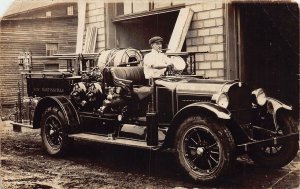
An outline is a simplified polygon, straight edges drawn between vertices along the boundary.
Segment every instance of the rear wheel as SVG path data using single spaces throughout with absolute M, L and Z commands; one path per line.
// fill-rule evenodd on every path
M 59 108 L 55 107 L 51 107 L 46 109 L 42 116 L 41 121 L 41 134 L 43 143 L 46 149 L 49 154 L 54 156 L 58 156 L 66 154 L 70 148 L 72 144 L 72 139 L 70 139 L 67 135 L 67 130 L 66 119 L 62 112 Z
M 264 167 L 271 168 L 280 168 L 286 165 L 292 161 L 297 154 L 299 147 L 298 141 L 298 137 L 294 137 L 280 144 L 267 146 L 256 146 L 252 147 L 250 152 L 249 155 L 252 160 L 256 163 Z M 297 133 L 298 131 L 297 127 L 294 122 L 291 116 L 286 116 L 280 124 L 276 136 L 281 136 L 293 133 Z
M 235 147 L 232 135 L 229 131 L 225 126 L 221 124 L 199 116 L 195 116 L 187 119 L 181 124 L 177 132 L 175 145 L 177 154 L 177 158 L 179 162 L 184 171 L 192 178 L 197 181 L 201 181 L 206 182 L 213 181 L 219 178 L 231 169 L 234 160 L 235 162 L 234 149 Z

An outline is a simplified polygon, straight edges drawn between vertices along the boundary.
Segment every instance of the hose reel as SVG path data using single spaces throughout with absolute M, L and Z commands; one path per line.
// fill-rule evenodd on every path
M 98 59 L 98 66 L 99 68 L 110 67 L 115 66 L 113 67 L 120 66 L 126 66 L 132 64 L 139 64 L 143 57 L 142 53 L 139 50 L 131 48 L 128 48 L 124 49 L 113 49 L 107 50 L 102 52 Z

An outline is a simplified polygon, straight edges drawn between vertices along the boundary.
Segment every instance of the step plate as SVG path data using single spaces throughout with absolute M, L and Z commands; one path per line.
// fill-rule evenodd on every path
M 16 132 L 22 132 L 22 127 L 30 128 L 33 129 L 33 125 L 26 124 L 22 123 L 14 122 L 12 123 L 13 129 L 13 131 Z
M 139 141 L 127 139 L 123 139 L 117 138 L 113 139 L 112 137 L 97 135 L 98 134 L 80 133 L 79 134 L 75 134 L 67 135 L 71 138 L 85 140 L 97 142 L 104 143 L 120 145 L 134 147 L 146 149 L 156 150 L 161 146 L 147 146 L 146 142 L 144 141 Z

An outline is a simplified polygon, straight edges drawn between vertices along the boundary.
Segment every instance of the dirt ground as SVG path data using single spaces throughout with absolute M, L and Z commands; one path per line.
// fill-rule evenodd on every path
M 104 145 L 88 142 L 80 141 L 76 141 L 73 150 L 69 156 L 61 158 L 54 158 L 48 155 L 42 145 L 39 130 L 23 129 L 23 133 L 16 133 L 12 131 L 12 126 L 7 122 L 0 122 L 1 150 L 0 189 L 55 189 L 82 188 L 86 189 L 107 188 L 300 188 L 300 153 L 290 165 L 278 170 L 267 170 L 256 166 L 249 160 L 245 157 L 239 159 L 232 175 L 222 179 L 220 182 L 211 184 L 200 184 L 192 181 L 181 173 L 171 153 L 159 153 L 142 150 L 108 145 Z

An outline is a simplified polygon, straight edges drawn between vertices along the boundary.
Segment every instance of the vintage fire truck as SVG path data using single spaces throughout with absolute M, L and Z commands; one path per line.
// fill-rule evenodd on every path
M 213 181 L 223 176 L 231 170 L 237 157 L 243 154 L 248 154 L 254 162 L 262 166 L 272 168 L 280 168 L 290 163 L 296 155 L 299 147 L 299 137 L 298 128 L 291 116 L 292 108 L 273 98 L 266 95 L 263 89 L 253 89 L 245 83 L 237 80 L 215 80 L 195 75 L 195 53 L 190 52 L 172 53 L 167 54 L 174 60 L 174 67 L 168 68 L 165 76 L 148 81 L 144 77 L 142 63 L 143 55 L 141 51 L 133 49 L 113 49 L 103 51 L 99 54 L 68 54 L 51 56 L 52 63 L 46 66 L 44 71 L 35 71 L 22 60 L 19 64 L 22 68 L 21 74 L 26 87 L 20 87 L 20 93 L 16 107 L 17 109 L 13 125 L 15 130 L 19 130 L 23 126 L 41 130 L 41 137 L 46 150 L 50 155 L 57 156 L 65 155 L 72 147 L 74 139 L 86 140 L 103 143 L 121 145 L 152 150 L 169 150 L 174 153 L 183 171 L 196 181 L 208 182 Z M 62 70 L 60 65 L 52 64 L 57 60 L 68 62 Z

